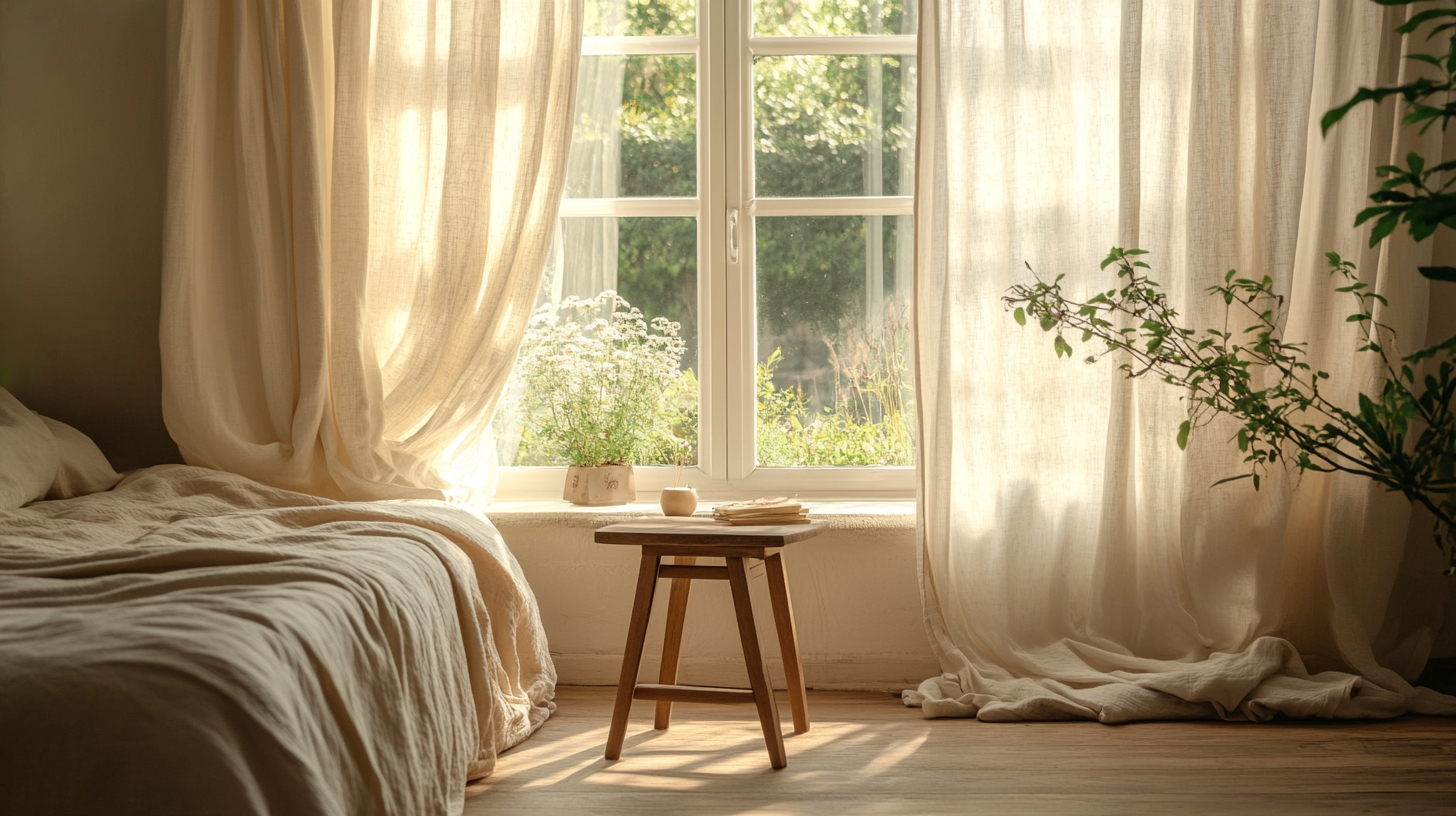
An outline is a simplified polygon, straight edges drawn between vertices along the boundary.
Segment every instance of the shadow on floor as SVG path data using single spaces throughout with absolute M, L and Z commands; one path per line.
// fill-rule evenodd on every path
M 1438 692 L 1449 695 L 1456 695 L 1456 658 L 1432 658 L 1427 664 L 1417 681 L 1416 685 L 1428 687 Z

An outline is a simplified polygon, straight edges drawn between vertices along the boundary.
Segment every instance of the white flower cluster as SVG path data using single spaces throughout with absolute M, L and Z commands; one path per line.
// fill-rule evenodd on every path
M 610 289 L 590 299 L 569 298 L 558 304 L 546 304 L 536 311 L 529 322 L 515 373 L 524 386 L 524 397 L 540 420 L 535 432 L 556 446 L 562 457 L 575 466 L 593 466 L 634 463 L 649 455 L 660 434 L 663 395 L 680 374 L 678 368 L 686 343 L 678 336 L 679 324 L 660 317 L 651 320 Z

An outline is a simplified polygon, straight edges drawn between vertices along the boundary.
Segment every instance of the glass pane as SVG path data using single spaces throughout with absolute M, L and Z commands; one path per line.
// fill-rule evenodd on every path
M 698 339 L 697 220 L 692 217 L 672 218 L 618 218 L 618 268 L 617 291 L 649 318 L 663 317 L 680 324 L 680 336 L 688 343 L 679 367 L 684 370 L 697 370 Z
M 664 397 L 647 424 L 651 444 L 637 454 L 634 465 L 672 464 L 672 440 L 678 440 L 683 464 L 696 464 L 698 385 L 696 377 L 697 345 L 697 253 L 696 218 L 562 218 L 552 244 L 538 302 L 515 370 L 497 411 L 496 426 L 498 459 L 502 465 L 560 465 L 569 463 L 544 431 L 552 404 L 549 390 L 541 386 L 540 374 L 549 372 L 532 352 L 533 344 L 544 342 L 546 322 L 553 313 L 558 321 L 569 319 L 570 311 L 558 307 L 572 297 L 586 300 L 612 289 L 632 307 L 638 308 L 647 324 L 660 317 L 678 324 L 675 335 L 684 341 L 677 376 L 654 391 Z M 572 363 L 594 362 L 590 330 L 586 342 L 572 352 Z M 632 345 L 631 360 L 648 360 L 652 352 L 640 345 Z M 610 312 L 610 303 L 583 315 L 587 323 Z M 605 366 L 621 357 L 605 353 L 600 361 Z
M 909 56 L 792 56 L 755 58 L 755 157 L 756 191 L 759 196 L 830 196 L 909 195 L 913 192 L 916 58 Z
M 910 348 L 910 330 L 912 218 L 908 216 L 851 216 L 847 217 L 765 217 L 756 219 L 757 295 L 757 458 L 760 466 L 908 465 L 914 462 L 914 400 Z
M 695 33 L 696 0 L 586 0 L 584 8 L 584 35 L 589 36 L 690 36 Z
M 758 36 L 824 36 L 882 34 L 916 34 L 917 0 L 754 0 L 754 34 Z
M 581 58 L 574 130 L 566 184 L 566 197 L 578 198 L 696 196 L 696 91 L 695 56 L 679 56 L 585 56 Z

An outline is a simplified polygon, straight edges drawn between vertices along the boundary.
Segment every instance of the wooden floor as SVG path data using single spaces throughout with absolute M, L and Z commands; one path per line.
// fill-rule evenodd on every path
M 652 731 L 652 702 L 636 703 L 622 759 L 611 763 L 602 758 L 611 711 L 613 688 L 563 687 L 558 690 L 558 711 L 534 737 L 501 756 L 495 775 L 466 803 L 465 814 L 846 814 L 1217 813 L 1349 813 L 1456 814 L 1456 720 L 1428 718 L 1356 723 L 1290 722 L 1263 724 L 1207 722 L 1150 723 L 1110 726 L 1084 722 L 992 724 L 961 720 L 926 720 L 888 694 L 810 691 L 811 732 L 792 736 L 786 698 L 780 693 L 789 765 L 772 772 L 752 706 L 677 705 L 671 730 Z

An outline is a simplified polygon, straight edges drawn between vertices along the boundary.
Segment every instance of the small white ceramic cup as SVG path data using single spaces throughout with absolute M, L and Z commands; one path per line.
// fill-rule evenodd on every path
M 660 506 L 665 516 L 691 516 L 696 509 L 698 497 L 695 489 L 691 487 L 667 487 L 662 490 L 660 498 Z

